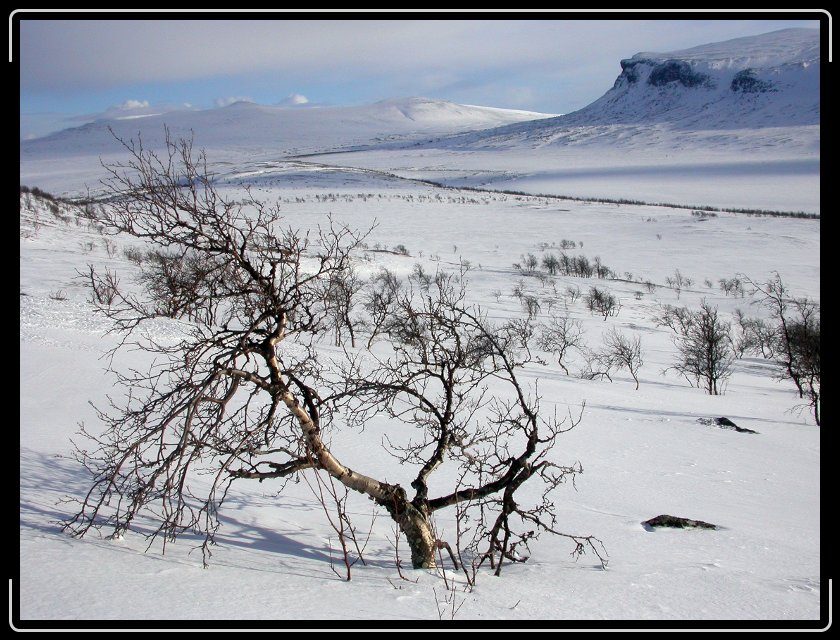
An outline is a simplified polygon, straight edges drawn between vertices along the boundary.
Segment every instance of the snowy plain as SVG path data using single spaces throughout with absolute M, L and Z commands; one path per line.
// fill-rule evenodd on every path
M 610 560 L 605 570 L 591 553 L 575 560 L 569 540 L 543 535 L 526 563 L 507 565 L 497 579 L 485 566 L 473 590 L 444 562 L 445 575 L 457 588 L 447 592 L 440 570 L 397 573 L 393 524 L 368 501 L 354 494 L 348 508 L 357 529 L 370 532 L 363 563 L 353 566 L 351 582 L 341 581 L 330 568 L 338 559 L 334 535 L 308 485 L 236 482 L 222 513 L 223 525 L 207 569 L 189 534 L 166 546 L 146 548 L 144 520 L 122 539 L 68 537 L 56 524 L 74 511 L 63 499 L 85 493 L 87 473 L 68 458 L 79 422 L 96 431 L 95 411 L 115 389 L 100 357 L 114 342 L 77 273 L 91 263 L 110 266 L 128 283 L 135 268 L 122 254 L 137 240 L 105 236 L 69 206 L 55 214 L 39 199 L 20 197 L 20 565 L 17 600 L 22 627 L 111 621 L 116 628 L 169 620 L 221 626 L 259 621 L 272 627 L 418 625 L 450 619 L 478 625 L 524 623 L 548 628 L 603 623 L 689 626 L 702 622 L 739 628 L 818 624 L 826 609 L 820 549 L 820 432 L 790 383 L 776 381 L 770 363 L 748 355 L 737 361 L 723 396 L 707 396 L 670 370 L 675 353 L 671 330 L 656 325 L 659 303 L 697 308 L 703 299 L 730 314 L 762 315 L 750 297 L 724 296 L 717 280 L 743 274 L 761 283 L 777 272 L 796 295 L 820 299 L 820 220 L 725 213 L 702 219 L 686 208 L 606 203 L 433 187 L 413 178 L 432 179 L 452 185 L 700 205 L 819 212 L 819 125 L 766 132 L 767 150 L 743 150 L 762 141 L 754 129 L 715 147 L 704 133 L 690 150 L 670 127 L 648 129 L 660 139 L 649 145 L 642 126 L 627 146 L 615 145 L 616 129 L 596 143 L 481 150 L 435 143 L 427 148 L 384 148 L 297 158 L 266 148 L 251 153 L 204 140 L 220 193 L 239 199 L 246 184 L 263 200 L 279 200 L 289 226 L 311 229 L 331 216 L 357 229 L 373 228 L 368 245 L 405 246 L 410 256 L 360 250 L 355 265 L 365 275 L 384 265 L 405 277 L 417 262 L 431 272 L 469 261 L 469 299 L 497 320 L 523 316 L 523 308 L 511 291 L 520 282 L 544 303 L 537 320 L 565 311 L 584 326 L 587 346 L 598 347 L 608 327 L 641 337 L 644 360 L 638 390 L 625 372 L 608 381 L 580 379 L 581 353 L 571 355 L 568 376 L 545 354 L 547 365 L 529 367 L 526 378 L 538 385 L 546 411 L 583 412 L 581 424 L 561 437 L 554 457 L 562 464 L 580 463 L 584 472 L 556 495 L 562 530 L 601 539 Z M 98 177 L 98 149 L 73 156 L 70 143 L 51 155 L 46 147 L 21 146 L 21 183 L 62 194 L 81 195 Z M 335 429 L 331 446 L 350 467 L 408 485 L 412 477 L 377 447 L 390 427 L 382 416 L 360 431 Z M 512 266 L 522 255 L 555 253 L 563 239 L 576 241 L 574 253 L 599 258 L 620 276 L 612 280 L 525 277 Z M 605 321 L 562 295 L 566 287 L 607 287 L 621 301 L 621 312 Z M 647 530 L 641 522 L 663 513 L 716 523 L 718 530 Z M 350 142 L 343 122 L 335 143 L 322 139 L 306 152 L 333 151 Z M 697 422 L 721 415 L 758 434 L 741 433 Z M 149 330 L 161 341 L 177 335 L 180 322 L 159 320 Z M 665 285 L 676 269 L 695 283 L 678 293 Z M 441 511 L 435 525 L 444 538 L 453 536 L 453 516 Z M 144 353 L 121 353 L 120 366 L 141 366 Z M 324 344 L 324 357 L 339 356 L 336 348 Z M 399 542 L 404 567 L 408 563 L 405 543 Z M 553 158 L 556 175 L 544 173 Z M 761 164 L 779 168 L 769 176 Z
M 290 224 L 308 226 L 328 213 L 360 229 L 379 221 L 371 240 L 385 246 L 406 245 L 413 257 L 372 254 L 359 268 L 371 271 L 382 263 L 405 275 L 417 261 L 430 269 L 451 267 L 460 258 L 471 261 L 471 298 L 499 319 L 523 313 L 511 290 L 521 278 L 510 265 L 545 242 L 574 239 L 587 255 L 599 255 L 607 265 L 658 285 L 650 294 L 638 282 L 604 282 L 623 304 L 620 314 L 606 322 L 585 310 L 581 301 L 569 305 L 569 314 L 585 324 L 588 343 L 595 347 L 608 325 L 641 335 L 645 360 L 638 392 L 627 375 L 618 375 L 613 383 L 578 379 L 573 373 L 583 362 L 573 358 L 570 377 L 553 364 L 532 371 L 548 408 L 577 411 L 585 401 L 582 424 L 562 437 L 557 460 L 582 463 L 584 474 L 558 497 L 564 528 L 603 540 L 611 561 L 605 572 L 590 555 L 574 561 L 564 540 L 541 538 L 527 564 L 509 566 L 499 578 L 484 574 L 473 593 L 457 593 L 460 620 L 817 620 L 820 612 L 820 431 L 805 414 L 791 413 L 798 400 L 791 385 L 773 381 L 767 362 L 741 359 L 723 397 L 709 397 L 674 374 L 662 375 L 674 356 L 670 330 L 655 327 L 656 302 L 694 306 L 703 298 L 727 311 L 756 312 L 748 299 L 734 299 L 698 284 L 678 296 L 662 283 L 676 268 L 700 282 L 744 273 L 760 281 L 776 269 L 799 295 L 819 296 L 819 221 L 725 215 L 701 222 L 685 210 L 588 203 L 394 186 L 371 185 L 363 192 L 341 186 L 341 172 L 333 172 L 315 188 L 259 187 L 284 198 Z M 330 530 L 305 484 L 273 496 L 270 484 L 238 486 L 224 513 L 224 529 L 207 570 L 187 536 L 161 553 L 134 533 L 122 540 L 72 539 L 59 532 L 55 522 L 70 513 L 60 499 L 84 491 L 85 473 L 66 458 L 77 423 L 96 421 L 87 400 L 102 403 L 111 386 L 99 358 L 110 344 L 76 273 L 92 261 L 131 271 L 126 261 L 108 256 L 101 236 L 74 223 L 51 222 L 49 211 L 40 211 L 41 227 L 21 242 L 21 618 L 35 619 L 437 620 L 442 579 L 423 571 L 417 584 L 399 581 L 394 562 L 393 532 L 386 517 L 377 516 L 366 553 L 367 566 L 356 565 L 351 583 L 342 582 L 330 571 Z M 378 441 L 377 424 L 364 433 L 335 433 L 334 445 L 349 466 L 399 479 L 398 465 L 369 451 Z M 641 522 L 662 512 L 720 524 L 719 531 L 645 530 Z M 698 418 L 724 416 L 760 434 L 743 434 L 697 423 Z M 365 531 L 373 511 L 361 497 L 352 506 L 352 516 Z M 540 297 L 553 297 L 535 278 L 527 278 L 527 288 Z M 557 290 L 590 283 L 558 277 Z M 445 532 L 453 527 L 443 516 L 437 525 Z M 32 215 L 23 217 L 22 229 L 30 228 Z M 140 358 L 128 353 L 126 366 Z

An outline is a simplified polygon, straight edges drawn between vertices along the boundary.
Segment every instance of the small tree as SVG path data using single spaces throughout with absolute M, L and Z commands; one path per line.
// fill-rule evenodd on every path
M 387 333 L 390 329 L 389 324 L 393 317 L 393 312 L 402 284 L 394 273 L 386 268 L 382 267 L 379 272 L 371 276 L 368 286 L 364 292 L 364 298 L 363 307 L 367 314 L 367 323 L 370 331 L 370 335 L 367 344 L 369 350 L 377 336 L 384 332 Z
M 581 294 L 579 287 L 570 285 L 565 288 L 564 292 L 564 296 L 570 303 L 574 303 L 580 298 Z
M 589 278 L 593 276 L 594 272 L 594 268 L 587 257 L 582 254 L 573 259 L 572 269 L 572 273 L 580 277 Z
M 329 311 L 330 319 L 334 332 L 335 346 L 342 346 L 343 342 L 342 337 L 345 328 L 349 334 L 352 349 L 356 347 L 356 338 L 354 324 L 351 314 L 357 303 L 359 295 L 364 283 L 358 274 L 351 266 L 331 275 L 326 282 L 325 303 Z
M 720 288 L 727 296 L 731 295 L 740 297 L 744 297 L 745 294 L 742 280 L 737 277 L 726 279 L 720 279 L 719 282 Z
M 643 364 L 641 349 L 641 341 L 638 335 L 632 338 L 620 333 L 614 326 L 604 335 L 605 352 L 607 356 L 617 368 L 623 367 L 627 368 L 636 384 L 636 391 L 639 387 L 638 371 Z
M 678 356 L 673 368 L 684 376 L 690 384 L 703 387 L 709 395 L 720 395 L 723 390 L 723 384 L 729 378 L 735 357 L 730 323 L 722 320 L 719 316 L 717 307 L 713 307 L 704 300 L 699 311 L 682 314 L 685 319 L 684 324 L 680 324 L 678 334 L 675 339 L 678 350 Z
M 533 295 L 526 295 L 521 298 L 522 305 L 527 314 L 529 320 L 536 318 L 542 308 L 539 299 Z
M 385 307 L 392 344 L 379 352 L 345 351 L 345 359 L 324 359 L 318 346 L 329 330 L 332 310 L 324 288 L 349 271 L 352 254 L 365 236 L 332 221 L 310 234 L 282 227 L 279 209 L 252 199 L 233 204 L 215 190 L 202 153 L 196 158 L 189 141 L 171 142 L 167 136 L 166 156 L 146 151 L 139 142 L 125 142 L 129 163 L 110 166 L 105 226 L 166 248 L 168 255 L 195 254 L 203 269 L 172 280 L 175 290 L 144 287 L 137 296 L 120 291 L 114 304 L 98 306 L 122 337 L 117 349 L 130 343 L 155 358 L 147 371 L 113 371 L 126 391 L 124 402 L 98 413 L 107 430 L 99 436 L 82 429 L 90 448 L 77 448 L 77 459 L 92 473 L 92 485 L 63 527 L 77 535 L 105 526 L 120 536 L 141 515 L 156 522 L 148 536 L 170 542 L 186 531 L 200 533 L 205 564 L 232 481 L 280 479 L 320 472 L 343 487 L 363 494 L 391 516 L 408 543 L 414 568 L 435 567 L 438 547 L 432 515 L 439 510 L 457 506 L 472 513 L 483 547 L 476 563 L 489 560 L 498 574 L 503 562 L 525 560 L 521 552 L 542 531 L 572 538 L 578 555 L 589 547 L 602 559 L 593 537 L 559 533 L 552 492 L 580 471 L 579 465 L 563 466 L 553 460 L 553 448 L 562 432 L 576 425 L 541 415 L 539 395 L 520 380 L 520 370 L 532 361 L 529 350 L 520 346 L 508 326 L 494 326 L 480 311 L 467 303 L 464 276 L 439 273 L 419 287 L 417 276 L 403 289 L 389 286 L 396 299 Z M 364 426 L 376 415 L 387 420 L 386 450 L 397 458 L 413 495 L 399 482 L 381 480 L 346 466 L 323 434 L 346 423 Z M 156 307 L 171 297 L 181 300 L 193 319 L 181 340 L 170 346 L 148 339 L 140 329 L 157 316 Z M 340 492 L 330 491 L 340 511 L 332 526 L 340 537 L 350 530 Z M 533 504 L 516 492 L 524 483 L 542 485 Z M 432 475 L 443 465 L 454 467 L 447 482 Z M 393 426 L 414 426 L 419 437 L 406 438 Z M 161 260 L 148 268 L 163 270 L 168 263 Z
M 738 308 L 735 313 L 735 319 L 740 332 L 735 342 L 736 355 L 740 358 L 747 354 L 759 355 L 765 359 L 774 359 L 779 344 L 776 328 L 763 319 L 748 317 Z
M 757 284 L 748 278 L 744 278 L 753 288 L 752 295 L 760 295 L 760 303 L 770 311 L 775 327 L 775 338 L 772 359 L 780 370 L 779 379 L 792 381 L 796 387 L 800 398 L 807 399 L 816 423 L 820 426 L 820 307 L 818 303 L 806 297 L 800 298 L 794 297 L 783 283 L 779 274 L 775 273 L 773 278 L 763 284 Z
M 552 254 L 548 254 L 543 257 L 541 264 L 544 269 L 551 275 L 556 275 L 560 269 L 561 264 L 556 255 Z
M 611 270 L 607 266 L 602 263 L 600 256 L 596 256 L 593 260 L 593 271 L 596 277 L 600 279 L 608 278 L 611 274 Z
M 92 292 L 92 302 L 96 304 L 109 306 L 117 299 L 119 290 L 119 281 L 115 272 L 110 272 L 106 269 L 104 275 L 97 277 L 95 269 L 93 265 L 88 265 L 89 270 L 88 273 L 77 272 L 81 278 L 87 280 Z
M 585 366 L 581 373 L 581 378 L 593 380 L 597 378 L 605 378 L 612 382 L 612 373 L 617 370 L 626 367 L 636 383 L 636 390 L 639 386 L 638 371 L 643 364 L 641 353 L 640 339 L 638 336 L 632 339 L 620 333 L 614 327 L 604 334 L 604 345 L 599 349 L 585 352 Z
M 692 282 L 690 278 L 686 278 L 680 273 L 679 269 L 675 269 L 673 277 L 666 277 L 665 281 L 667 286 L 675 290 L 675 291 L 679 300 L 682 289 L 691 286 Z
M 676 307 L 665 304 L 660 304 L 654 317 L 654 321 L 657 326 L 662 326 L 670 328 L 676 335 L 685 335 L 689 333 L 691 326 L 694 321 L 694 315 L 687 307 Z
M 551 316 L 547 325 L 543 326 L 540 332 L 538 345 L 541 349 L 555 354 L 559 365 L 568 376 L 569 372 L 564 362 L 569 351 L 574 348 L 579 349 L 583 348 L 583 329 L 580 322 L 572 319 L 567 315 L 559 316 Z
M 522 256 L 522 261 L 521 263 L 523 271 L 530 274 L 535 271 L 539 263 L 538 259 L 533 253 L 529 253 L 526 255 Z
M 608 317 L 617 315 L 620 309 L 620 305 L 616 297 L 607 291 L 596 287 L 590 287 L 588 294 L 584 297 L 588 309 L 593 312 L 603 316 L 605 322 Z

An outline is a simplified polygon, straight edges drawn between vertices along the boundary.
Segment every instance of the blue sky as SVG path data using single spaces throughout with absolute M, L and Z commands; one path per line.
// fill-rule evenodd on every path
M 621 14 L 622 19 L 574 20 L 574 14 L 556 14 L 558 19 L 526 20 L 527 14 L 497 14 L 517 19 L 438 20 L 294 19 L 295 14 L 275 14 L 289 19 L 250 20 L 219 13 L 217 20 L 96 20 L 96 14 L 80 13 L 76 20 L 21 19 L 19 47 L 21 138 L 33 137 L 109 115 L 157 112 L 179 108 L 218 108 L 238 99 L 267 104 L 279 103 L 357 105 L 394 97 L 423 96 L 462 103 L 563 114 L 587 105 L 608 90 L 620 72 L 619 61 L 641 51 L 664 52 L 791 27 L 819 27 L 818 21 L 786 20 L 656 20 L 654 14 Z

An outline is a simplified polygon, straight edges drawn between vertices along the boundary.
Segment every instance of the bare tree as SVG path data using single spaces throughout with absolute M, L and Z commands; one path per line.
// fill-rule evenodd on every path
M 636 391 L 639 387 L 638 371 L 643 364 L 641 352 L 641 341 L 638 335 L 633 338 L 626 336 L 613 327 L 604 335 L 605 352 L 609 358 L 616 367 L 626 367 L 636 383 Z
M 540 300 L 535 295 L 524 295 L 521 300 L 522 305 L 527 314 L 529 320 L 536 318 L 541 310 Z
M 350 315 L 358 300 L 358 295 L 363 287 L 363 281 L 351 265 L 345 270 L 332 274 L 326 283 L 325 302 L 330 311 L 331 321 L 334 331 L 335 345 L 340 347 L 343 343 L 342 338 L 343 330 L 346 329 L 350 337 L 352 349 L 356 347 L 354 323 Z
M 690 384 L 703 387 L 709 395 L 720 395 L 723 390 L 723 383 L 729 378 L 735 357 L 730 323 L 720 318 L 717 307 L 713 307 L 704 300 L 699 311 L 680 314 L 682 318 L 678 333 L 675 340 L 678 351 L 676 363 L 671 367 L 686 377 Z
M 567 286 L 564 292 L 564 296 L 568 299 L 569 302 L 574 303 L 580 298 L 581 294 L 579 287 L 575 286 Z
M 769 360 L 774 358 L 778 347 L 778 335 L 775 326 L 771 326 L 765 319 L 747 317 L 741 309 L 737 309 L 735 313 L 735 319 L 740 332 L 735 342 L 736 355 L 740 358 L 747 354 L 755 354 Z
M 530 358 L 530 347 L 536 332 L 536 327 L 533 321 L 529 318 L 512 318 L 503 324 L 501 330 L 504 332 L 506 343 L 515 345 L 520 349 L 529 353 Z
M 155 360 L 146 371 L 111 369 L 127 393 L 98 414 L 106 429 L 100 436 L 81 428 L 87 443 L 77 448 L 77 459 L 90 471 L 93 483 L 63 527 L 78 536 L 103 526 L 120 536 L 141 515 L 156 522 L 148 536 L 168 542 L 187 531 L 201 533 L 203 558 L 207 562 L 230 484 L 241 479 L 264 481 L 322 472 L 314 481 L 336 501 L 338 518 L 332 522 L 347 562 L 347 532 L 351 530 L 336 482 L 367 497 L 391 516 L 408 542 L 414 568 L 434 567 L 440 542 L 434 534 L 433 513 L 463 504 L 480 520 L 485 558 L 499 569 L 504 560 L 524 560 L 521 550 L 542 531 L 559 534 L 552 492 L 580 472 L 579 465 L 563 466 L 554 461 L 552 449 L 560 435 L 577 424 L 541 414 L 539 393 L 519 380 L 519 372 L 532 358 L 506 325 L 496 327 L 466 301 L 464 274 L 437 274 L 422 288 L 415 276 L 386 309 L 392 340 L 390 349 L 324 356 L 318 345 L 328 332 L 331 311 L 323 288 L 350 269 L 351 255 L 365 236 L 331 220 L 323 227 L 306 233 L 282 227 L 279 209 L 251 199 L 236 204 L 221 197 L 212 184 L 203 154 L 194 155 L 190 141 L 168 142 L 164 156 L 145 150 L 139 142 L 123 142 L 130 157 L 126 164 L 109 165 L 108 196 L 103 222 L 110 230 L 145 239 L 170 256 L 196 255 L 203 269 L 172 279 L 174 290 L 153 288 L 142 277 L 140 294 L 119 293 L 114 303 L 98 307 L 113 323 L 120 340 L 114 352 L 129 345 L 147 351 Z M 399 460 L 413 494 L 399 482 L 381 480 L 346 466 L 324 438 L 325 430 L 365 424 L 376 415 L 388 420 L 385 449 Z M 179 341 L 160 345 L 141 331 L 170 297 L 193 318 Z M 542 486 L 534 503 L 516 493 L 528 481 Z M 587 544 L 605 564 L 591 536 L 570 536 L 581 551 Z M 434 472 L 446 463 L 454 467 L 449 480 L 432 481 Z M 169 266 L 167 260 L 149 263 L 154 277 Z
M 593 270 L 596 277 L 600 279 L 608 278 L 612 276 L 612 271 L 607 266 L 602 263 L 600 256 L 596 256 L 593 260 Z
M 753 287 L 752 295 L 759 295 L 761 304 L 770 311 L 775 327 L 774 334 L 775 338 L 772 359 L 780 369 L 779 378 L 792 381 L 796 387 L 800 398 L 807 399 L 816 423 L 820 426 L 820 304 L 806 297 L 799 298 L 792 295 L 781 279 L 779 274 L 775 273 L 773 278 L 762 284 L 758 284 L 747 278 L 743 279 Z
M 557 257 L 553 254 L 546 254 L 543 258 L 541 262 L 541 266 L 551 275 L 556 275 L 561 267 L 560 262 Z
M 666 285 L 670 288 L 674 289 L 677 295 L 677 299 L 679 299 L 683 288 L 690 286 L 691 280 L 682 276 L 679 269 L 675 269 L 674 275 L 673 277 L 669 276 L 665 278 Z
M 664 304 L 660 304 L 654 317 L 654 321 L 657 326 L 668 327 L 678 335 L 686 335 L 689 331 L 694 319 L 693 313 L 686 307 L 675 307 L 671 305 Z
M 738 277 L 734 277 L 729 279 L 720 279 L 719 284 L 720 288 L 727 296 L 731 295 L 735 296 L 744 297 L 745 294 L 742 280 Z
M 641 352 L 641 342 L 638 336 L 632 339 L 619 332 L 613 327 L 604 334 L 604 345 L 599 349 L 585 351 L 585 365 L 581 373 L 581 378 L 593 380 L 597 378 L 605 378 L 612 382 L 612 373 L 617 370 L 626 367 L 636 383 L 636 390 L 639 386 L 638 371 L 643 364 Z
M 544 350 L 555 354 L 558 364 L 568 376 L 569 372 L 564 362 L 569 351 L 574 348 L 579 349 L 583 348 L 583 329 L 580 322 L 572 319 L 567 315 L 559 316 L 551 316 L 547 325 L 543 326 L 540 332 L 538 346 Z
M 375 339 L 380 333 L 389 331 L 388 323 L 393 317 L 393 310 L 402 285 L 396 275 L 386 268 L 382 267 L 378 273 L 371 276 L 369 284 L 364 293 L 364 308 L 367 313 L 367 320 L 370 330 L 370 335 L 366 348 L 370 349 Z
M 617 315 L 621 306 L 616 297 L 607 291 L 596 287 L 591 287 L 585 297 L 585 301 L 588 309 L 593 312 L 603 316 L 605 322 L 608 317 Z
M 88 265 L 88 273 L 77 272 L 78 275 L 85 280 L 90 287 L 92 292 L 92 298 L 91 302 L 102 305 L 111 305 L 117 298 L 119 290 L 119 280 L 115 272 L 110 272 L 106 270 L 102 276 L 98 277 L 93 265 Z
M 580 377 L 588 380 L 603 379 L 605 378 L 613 383 L 612 374 L 616 366 L 614 361 L 604 349 L 586 349 L 584 352 L 584 366 L 580 372 Z
M 522 260 L 521 264 L 523 269 L 526 273 L 533 273 L 536 269 L 539 263 L 538 259 L 533 253 L 529 253 L 526 255 L 522 256 Z
M 486 518 L 493 514 L 492 526 L 486 528 L 488 547 L 483 553 L 493 564 L 520 559 L 518 546 L 537 536 L 540 530 L 554 529 L 553 505 L 548 499 L 530 507 L 514 498 L 515 490 L 530 477 L 540 478 L 549 494 L 571 470 L 549 461 L 546 456 L 558 435 L 569 426 L 552 418 L 544 422 L 538 411 L 538 397 L 532 396 L 518 380 L 517 371 L 532 360 L 516 322 L 493 328 L 479 312 L 465 304 L 464 282 L 452 274 L 436 279 L 432 290 L 423 293 L 409 287 L 400 297 L 395 314 L 403 321 L 389 357 L 361 354 L 339 376 L 347 388 L 332 395 L 353 424 L 364 424 L 375 414 L 384 412 L 390 417 L 415 426 L 422 437 L 401 440 L 385 435 L 387 450 L 404 466 L 414 465 L 419 468 L 411 484 L 416 496 L 396 509 L 384 504 L 406 535 L 414 566 L 433 566 L 438 543 L 432 535 L 432 514 L 439 509 L 468 502 Z M 457 465 L 458 483 L 439 497 L 430 498 L 432 474 L 448 459 Z M 538 528 L 517 534 L 513 525 L 515 517 Z M 491 398 L 487 385 L 491 379 L 505 384 L 512 393 L 508 395 L 496 387 Z

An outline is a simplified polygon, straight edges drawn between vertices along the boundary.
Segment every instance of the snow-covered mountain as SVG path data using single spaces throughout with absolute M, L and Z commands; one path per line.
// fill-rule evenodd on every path
M 178 111 L 135 118 L 104 119 L 78 127 L 64 130 L 38 139 L 21 142 L 21 159 L 59 154 L 76 155 L 113 152 L 117 147 L 109 128 L 122 139 L 136 138 L 139 131 L 145 144 L 156 146 L 162 141 L 165 125 L 175 139 L 193 134 L 196 146 L 217 149 L 271 151 L 278 155 L 297 154 L 328 150 L 338 150 L 398 140 L 408 141 L 460 132 L 484 129 L 527 120 L 549 117 L 549 115 L 532 112 L 455 104 L 451 102 L 416 97 L 386 100 L 364 106 L 295 108 L 285 105 L 262 105 L 250 102 L 236 102 L 220 109 Z
M 203 110 L 185 110 L 128 118 L 109 118 L 20 143 L 20 184 L 37 185 L 57 193 L 83 192 L 86 185 L 97 185 L 102 176 L 101 159 L 107 162 L 117 161 L 123 151 L 112 133 L 124 140 L 141 138 L 145 149 L 162 148 L 166 128 L 173 140 L 192 138 L 196 149 L 205 149 L 210 162 L 234 166 L 260 159 L 274 160 L 291 156 L 404 144 L 409 145 L 462 131 L 476 131 L 521 121 L 549 117 L 541 113 L 465 105 L 423 98 L 388 99 L 369 105 L 346 107 L 307 107 L 236 102 L 225 107 Z
M 563 119 L 566 123 L 587 124 L 669 122 L 685 129 L 785 126 L 820 124 L 820 58 L 818 29 L 788 29 L 772 33 L 736 39 L 669 53 L 640 53 L 621 61 L 622 71 L 609 91 L 595 102 Z
M 621 70 L 612 87 L 600 98 L 576 112 L 540 121 L 514 124 L 496 129 L 467 134 L 449 139 L 447 145 L 466 148 L 596 144 L 606 143 L 627 146 L 662 144 L 668 146 L 717 146 L 741 143 L 750 146 L 800 145 L 812 151 L 817 150 L 820 116 L 820 35 L 817 29 L 787 29 L 771 33 L 719 42 L 668 53 L 642 52 L 620 62 Z M 701 135 L 697 145 L 682 137 L 692 132 L 713 132 L 712 137 Z M 813 127 L 791 139 L 789 127 Z

